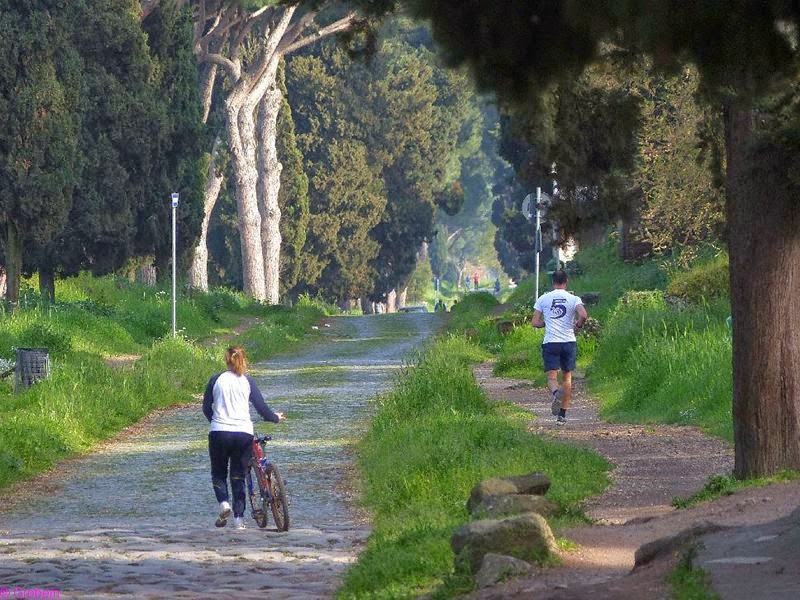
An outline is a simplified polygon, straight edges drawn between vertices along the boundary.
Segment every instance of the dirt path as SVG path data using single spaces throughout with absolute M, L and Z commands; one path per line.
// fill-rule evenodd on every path
M 668 594 L 663 579 L 672 562 L 658 562 L 627 577 L 634 565 L 634 553 L 642 544 L 680 532 L 702 521 L 726 526 L 765 524 L 790 514 L 800 504 L 800 481 L 748 490 L 685 510 L 676 510 L 670 505 L 673 497 L 687 495 L 701 488 L 710 475 L 730 473 L 733 465 L 732 448 L 727 443 L 705 435 L 695 428 L 660 425 L 650 426 L 611 424 L 599 420 L 596 407 L 578 381 L 573 406 L 568 412 L 568 425 L 557 429 L 550 413 L 549 393 L 524 381 L 493 377 L 489 364 L 475 368 L 476 379 L 492 399 L 512 401 L 528 409 L 537 417 L 529 426 L 530 431 L 589 448 L 609 459 L 616 467 L 611 474 L 612 482 L 607 491 L 586 503 L 583 510 L 596 524 L 567 530 L 562 534 L 579 544 L 578 549 L 564 554 L 561 567 L 538 570 L 535 575 L 474 593 L 474 598 L 557 598 L 561 599 L 666 598 Z
M 334 319 L 326 337 L 308 352 L 255 365 L 254 373 L 270 405 L 287 413 L 289 420 L 279 426 L 257 425 L 258 431 L 269 431 L 276 439 L 268 446 L 275 461 L 282 467 L 289 494 L 293 527 L 289 533 L 261 530 L 248 518 L 246 531 L 214 528 L 216 504 L 211 488 L 205 437 L 208 428 L 199 406 L 175 408 L 151 416 L 87 456 L 65 462 L 56 471 L 9 490 L 0 513 L 0 587 L 61 590 L 63 598 L 224 598 L 247 592 L 274 598 L 328 598 L 368 533 L 368 522 L 357 514 L 342 480 L 352 468 L 347 447 L 363 427 L 369 399 L 389 385 L 405 354 L 433 331 L 439 320 L 431 314 Z

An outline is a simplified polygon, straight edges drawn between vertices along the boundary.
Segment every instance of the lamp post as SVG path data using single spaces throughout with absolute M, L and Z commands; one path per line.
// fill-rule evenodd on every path
M 179 193 L 173 192 L 171 195 L 172 217 L 172 328 L 173 338 L 176 338 L 176 213 L 179 201 Z

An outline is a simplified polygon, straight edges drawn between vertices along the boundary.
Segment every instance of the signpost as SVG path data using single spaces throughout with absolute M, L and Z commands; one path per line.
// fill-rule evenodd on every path
M 176 337 L 176 213 L 179 201 L 179 193 L 173 192 L 171 195 L 172 217 L 172 329 L 173 337 Z
M 532 194 L 528 194 L 523 201 L 522 208 L 523 215 L 529 220 L 535 217 L 534 243 L 535 259 L 535 299 L 538 299 L 539 295 L 540 253 L 542 249 L 541 220 L 541 211 L 543 198 L 549 202 L 549 196 L 541 191 L 541 187 L 536 187 L 536 202 L 534 208 Z

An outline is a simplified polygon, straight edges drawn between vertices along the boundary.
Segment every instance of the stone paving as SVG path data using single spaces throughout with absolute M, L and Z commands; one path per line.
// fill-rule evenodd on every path
M 267 451 L 282 470 L 289 495 L 292 530 L 278 534 L 271 523 L 263 531 L 246 515 L 247 530 L 215 529 L 216 502 L 211 489 L 206 443 L 207 425 L 198 405 L 168 410 L 148 418 L 89 455 L 63 463 L 50 474 L 12 490 L 17 498 L 4 498 L 0 514 L 0 590 L 59 590 L 62 598 L 230 598 L 246 592 L 269 598 L 330 598 L 369 533 L 368 520 L 359 511 L 352 493 L 352 457 L 349 447 L 364 427 L 371 398 L 388 388 L 406 356 L 440 325 L 438 315 L 413 314 L 333 319 L 324 329 L 325 337 L 297 356 L 283 357 L 255 365 L 253 372 L 269 404 L 289 417 L 279 425 L 257 423 L 256 430 L 273 435 Z

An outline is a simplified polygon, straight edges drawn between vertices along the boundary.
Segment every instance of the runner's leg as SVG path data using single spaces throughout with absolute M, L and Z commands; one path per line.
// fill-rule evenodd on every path
M 572 371 L 564 371 L 563 374 L 563 386 L 561 402 L 561 409 L 567 409 L 571 403 L 572 395 Z

